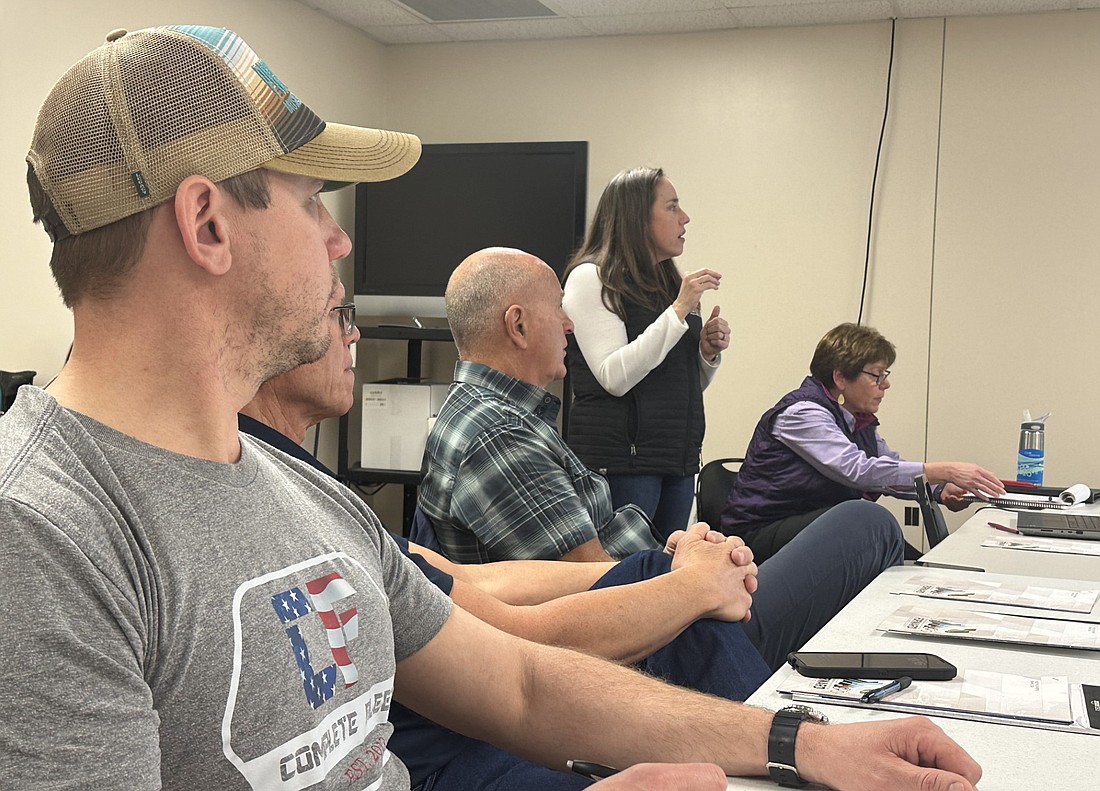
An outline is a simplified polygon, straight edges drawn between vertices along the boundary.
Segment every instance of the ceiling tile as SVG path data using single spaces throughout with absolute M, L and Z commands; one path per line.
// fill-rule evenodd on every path
M 533 19 L 487 21 L 481 22 L 441 23 L 432 25 L 449 39 L 458 41 L 513 40 L 563 38 L 592 35 L 574 20 L 556 17 Z
M 447 42 L 452 40 L 433 25 L 421 23 L 414 25 L 397 25 L 375 26 L 365 32 L 378 42 L 385 44 L 414 44 Z
M 580 17 L 576 20 L 594 35 L 630 35 L 693 32 L 733 28 L 737 26 L 737 19 L 727 9 L 713 9 L 689 12 L 640 14 L 608 16 Z
M 545 5 L 561 15 L 574 17 L 607 16 L 659 13 L 671 14 L 683 11 L 708 10 L 721 8 L 726 4 L 725 0 L 541 0 Z
M 400 25 L 423 24 L 421 19 L 391 0 L 302 0 L 306 5 L 315 8 L 332 17 L 362 28 L 378 25 Z
M 397 0 L 431 22 L 480 21 L 551 16 L 556 15 L 538 0 Z
M 936 17 L 952 15 L 974 16 L 979 15 L 1032 13 L 1048 11 L 1066 10 L 1077 6 L 1076 0 L 970 0 L 964 3 L 954 2 L 947 0 L 894 0 L 900 13 L 909 18 L 922 17 Z
M 847 0 L 839 2 L 793 3 L 774 4 L 729 9 L 741 25 L 748 27 L 788 26 L 822 24 L 840 24 L 888 19 L 894 15 L 888 0 Z

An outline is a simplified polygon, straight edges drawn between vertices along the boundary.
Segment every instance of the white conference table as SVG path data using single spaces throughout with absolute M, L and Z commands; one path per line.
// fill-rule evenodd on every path
M 992 669 L 1012 674 L 1067 676 L 1071 682 L 1100 684 L 1100 652 L 933 638 L 888 635 L 875 628 L 901 604 L 927 601 L 935 605 L 965 607 L 965 603 L 891 595 L 900 582 L 915 576 L 933 576 L 948 579 L 980 578 L 985 581 L 1024 581 L 1018 576 L 905 566 L 886 570 L 805 645 L 806 650 L 926 652 L 936 654 L 960 668 Z M 1095 789 L 1095 768 L 1100 765 L 1100 735 L 1087 735 L 946 718 L 932 719 L 960 744 L 983 766 L 984 774 L 978 788 L 982 791 L 1017 791 L 1028 788 Z M 747 702 L 774 710 L 791 704 L 790 699 L 774 691 L 794 671 L 785 667 L 776 672 Z M 872 709 L 813 704 L 836 722 L 872 721 L 904 715 Z M 778 787 L 767 778 L 729 779 L 729 789 L 774 789 Z M 1098 587 L 1085 581 L 1028 579 L 1027 583 L 1082 590 Z M 1051 612 L 983 604 L 983 609 L 1038 615 Z M 1094 607 L 1091 620 L 1099 614 L 1100 604 Z
M 1014 511 L 984 507 L 977 511 L 961 526 L 920 559 L 925 562 L 977 567 L 989 572 L 1092 581 L 1100 581 L 1100 556 L 1092 556 L 986 547 L 981 546 L 986 538 L 1015 538 L 1013 534 L 995 529 L 987 525 L 990 521 L 1011 527 L 1015 527 L 1016 515 Z M 1073 513 L 1100 514 L 1100 504 L 1074 507 Z

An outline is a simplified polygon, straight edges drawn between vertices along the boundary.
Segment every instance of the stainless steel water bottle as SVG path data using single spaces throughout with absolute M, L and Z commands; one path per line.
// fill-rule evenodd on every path
M 1017 481 L 1040 485 L 1043 481 L 1044 463 L 1045 459 L 1044 452 L 1044 423 L 1031 421 L 1021 423 L 1018 457 Z

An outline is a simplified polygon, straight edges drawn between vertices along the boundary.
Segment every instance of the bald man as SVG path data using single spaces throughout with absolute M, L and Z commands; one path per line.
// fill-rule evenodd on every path
M 573 328 L 561 305 L 562 292 L 553 271 L 538 258 L 516 250 L 493 248 L 470 255 L 453 273 L 446 291 L 447 316 L 460 356 L 452 389 L 426 445 L 427 474 L 419 494 L 420 507 L 433 523 L 446 556 L 465 563 L 524 558 L 605 561 L 660 546 L 644 513 L 633 505 L 613 511 L 605 478 L 588 469 L 559 438 L 555 424 L 560 401 L 544 389 L 565 375 L 566 336 Z

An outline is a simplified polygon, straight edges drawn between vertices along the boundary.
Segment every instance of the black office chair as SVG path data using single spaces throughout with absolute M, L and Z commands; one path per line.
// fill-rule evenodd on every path
M 19 387 L 24 384 L 31 384 L 37 372 L 28 370 L 18 372 L 0 371 L 0 414 L 4 413 L 14 401 Z
M 697 521 L 706 522 L 712 529 L 719 529 L 720 519 L 738 472 L 730 469 L 725 465 L 742 463 L 745 459 L 738 457 L 730 457 L 712 460 L 703 465 L 698 475 L 695 492 Z
M 935 501 L 931 486 L 925 481 L 923 476 L 916 476 L 914 482 L 917 498 L 925 528 L 926 536 L 930 550 L 950 535 L 940 504 Z

